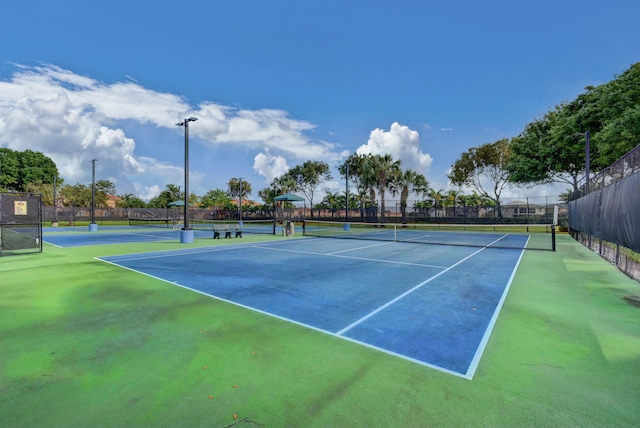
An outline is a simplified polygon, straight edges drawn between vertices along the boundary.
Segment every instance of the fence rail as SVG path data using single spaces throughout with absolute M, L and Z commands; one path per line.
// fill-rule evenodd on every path
M 601 171 L 593 177 L 585 184 L 576 191 L 571 194 L 569 200 L 576 200 L 598 190 L 614 184 L 618 181 L 626 178 L 640 172 L 640 144 L 617 161 Z

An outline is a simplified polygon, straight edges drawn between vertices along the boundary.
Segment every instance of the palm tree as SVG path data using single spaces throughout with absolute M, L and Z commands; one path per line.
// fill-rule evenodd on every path
M 428 188 L 428 183 L 425 176 L 409 169 L 397 177 L 397 180 L 393 183 L 392 190 L 393 195 L 399 188 L 401 200 L 400 204 L 401 212 L 401 220 L 403 224 L 407 224 L 406 212 L 408 196 L 410 192 L 421 193 L 425 193 Z
M 296 183 L 294 179 L 288 174 L 284 174 L 284 175 L 273 180 L 272 187 L 276 188 L 277 193 L 280 195 L 287 193 L 292 192 L 296 190 Z
M 285 173 L 285 174 L 278 178 L 274 179 L 271 186 L 274 190 L 275 197 L 291 192 L 295 191 L 296 187 L 295 180 L 290 175 Z M 291 203 L 287 202 L 281 202 L 280 208 L 278 208 L 276 202 L 274 201 L 274 215 L 279 221 L 283 221 L 285 213 L 284 209 L 287 205 L 291 206 Z
M 401 173 L 400 164 L 399 160 L 394 161 L 390 154 L 384 155 L 369 155 L 366 160 L 365 165 L 366 170 L 369 176 L 374 179 L 377 185 L 378 191 L 381 201 L 381 222 L 385 223 L 385 193 L 398 178 Z
M 116 207 L 121 208 L 145 208 L 147 204 L 141 199 L 130 193 L 128 193 L 123 195 L 119 195 L 120 200 L 116 202 Z
M 379 189 L 379 178 L 375 166 L 377 162 L 383 156 L 368 154 L 360 154 L 354 153 L 347 158 L 338 168 L 341 175 L 346 178 L 348 173 L 349 185 L 355 187 L 356 191 L 356 198 L 361 215 L 363 219 L 367 214 L 368 209 L 376 206 L 376 190 Z
M 417 201 L 414 205 L 414 210 L 421 216 L 425 216 L 425 217 L 429 216 L 429 212 L 433 207 L 433 201 L 431 200 L 424 200 L 420 201 Z
M 357 189 L 357 194 L 353 196 L 356 202 L 357 206 L 360 210 L 361 218 L 364 219 L 366 214 L 366 208 L 374 206 L 375 200 L 371 199 L 371 197 L 367 189 L 360 185 Z
M 435 210 L 435 217 L 439 216 L 437 215 L 438 209 L 442 207 L 444 197 L 443 190 L 436 190 L 432 188 L 428 190 L 428 195 L 431 200 L 432 200 L 433 206 Z
M 340 207 L 338 206 L 339 200 L 339 194 L 337 193 L 333 193 L 329 191 L 327 191 L 322 202 L 322 205 L 330 210 L 332 215 L 331 216 L 333 219 L 336 209 Z
M 171 202 L 176 201 L 183 199 L 184 197 L 184 192 L 181 192 L 181 186 L 173 184 L 167 184 L 164 192 L 166 192 L 166 196 L 171 200 L 167 202 Z
M 451 189 L 446 192 L 445 197 L 443 201 L 443 206 L 449 208 L 453 208 L 453 210 L 447 210 L 453 213 L 447 213 L 447 217 L 455 217 L 456 209 L 457 204 L 458 206 L 458 199 L 461 194 L 459 191 Z
M 376 200 L 376 191 L 377 181 L 376 172 L 374 168 L 375 161 L 374 156 L 370 154 L 358 155 L 357 163 L 356 167 L 358 171 L 359 184 L 358 187 L 359 191 L 369 194 L 368 198 L 370 202 L 366 207 L 371 207 L 375 206 Z

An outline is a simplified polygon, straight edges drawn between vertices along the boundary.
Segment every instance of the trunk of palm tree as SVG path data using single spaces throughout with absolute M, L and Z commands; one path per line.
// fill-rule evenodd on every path
M 407 223 L 406 209 L 408 196 L 409 195 L 409 191 L 408 187 L 404 187 L 401 192 L 401 201 L 400 205 L 401 213 L 401 220 L 403 224 Z
M 370 211 L 368 212 L 375 212 L 376 201 L 375 196 L 375 191 L 372 187 L 369 192 L 370 192 L 370 197 L 372 206 Z M 375 213 L 375 220 L 377 223 L 377 213 Z M 370 217 L 370 215 L 369 215 L 366 217 Z
M 385 223 L 385 209 L 386 211 L 385 204 L 385 193 L 386 183 L 383 184 L 385 185 L 381 184 L 378 191 L 381 199 L 381 214 L 380 212 L 381 223 Z

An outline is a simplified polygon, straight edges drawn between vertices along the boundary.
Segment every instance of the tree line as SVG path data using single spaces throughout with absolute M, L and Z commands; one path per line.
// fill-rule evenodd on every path
M 564 197 L 575 191 L 591 177 L 586 177 L 587 171 L 586 132 L 590 133 L 589 155 L 591 172 L 596 173 L 616 161 L 640 143 L 640 63 L 635 63 L 626 71 L 611 81 L 596 87 L 590 85 L 576 99 L 560 103 L 543 115 L 528 123 L 520 134 L 512 138 L 507 138 L 468 149 L 454 164 L 448 177 L 452 185 L 470 188 L 499 205 L 502 190 L 512 186 L 531 187 L 536 185 L 552 183 L 566 183 L 569 187 Z

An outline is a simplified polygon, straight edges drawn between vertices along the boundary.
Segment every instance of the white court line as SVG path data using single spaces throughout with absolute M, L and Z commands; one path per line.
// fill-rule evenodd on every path
M 514 267 L 510 277 L 493 314 L 474 356 L 468 368 L 466 375 L 467 379 L 472 379 L 478 366 L 496 322 L 505 301 L 511 285 L 525 251 L 526 250 L 522 249 L 519 257 Z M 528 244 L 530 236 L 525 243 L 525 248 Z
M 120 256 L 102 256 L 105 258 L 112 258 L 117 259 L 112 263 L 117 263 L 123 261 L 139 260 L 148 259 L 170 257 L 174 257 L 184 255 L 199 254 L 227 250 L 231 244 L 223 245 L 212 247 L 205 247 L 197 249 L 175 250 L 171 250 L 159 252 L 141 253 L 136 253 Z M 103 260 L 101 256 L 97 258 L 108 263 L 112 261 Z M 127 256 L 132 256 L 125 258 L 118 258 L 121 257 L 125 257 Z
M 157 232 L 152 234 L 144 233 L 122 233 L 122 235 L 129 236 L 136 236 L 149 237 L 156 238 L 161 240 L 172 239 L 176 235 L 171 233 L 170 237 L 167 237 L 168 233 L 162 232 Z M 109 236 L 109 234 L 104 234 L 105 236 Z
M 101 261 L 123 269 L 131 271 L 196 293 L 227 303 L 268 316 L 325 334 L 339 339 L 344 340 L 396 357 L 433 369 L 452 375 L 466 379 L 470 379 L 464 374 L 457 372 L 432 364 L 391 351 L 354 339 L 334 333 L 330 331 L 288 318 L 230 300 L 193 288 L 153 275 L 109 261 L 96 258 Z
M 332 252 L 330 253 L 326 253 L 326 255 L 333 255 L 342 253 L 346 252 L 355 251 L 363 249 L 375 247 L 380 246 L 389 245 L 395 242 L 385 242 L 383 243 L 370 245 L 359 247 L 348 249 Z
M 432 281 L 447 272 L 484 250 L 508 235 L 504 235 L 491 243 L 466 257 L 428 279 L 417 285 L 411 289 L 400 295 L 373 311 L 336 333 L 336 335 L 342 335 L 349 330 L 363 322 L 388 307 Z
M 237 243 L 229 242 L 231 243 L 207 247 L 193 248 L 170 250 L 148 252 L 134 253 L 119 256 L 117 255 L 112 255 L 96 257 L 102 261 L 101 257 L 117 258 L 117 262 L 155 258 L 172 257 L 183 255 L 197 254 L 221 251 L 226 250 L 244 249 L 248 248 L 259 247 L 259 243 Z M 268 241 L 261 244 L 268 245 L 276 245 L 289 243 L 289 241 L 269 242 Z
M 329 253 L 322 253 L 306 251 L 295 250 L 274 248 L 266 247 L 255 247 L 257 248 L 267 250 L 287 252 L 314 255 L 328 257 L 332 257 L 349 259 L 375 262 L 382 263 L 398 264 L 403 265 L 413 266 L 434 268 L 441 269 L 446 269 L 446 266 L 442 266 L 426 264 L 415 263 L 396 261 L 380 259 L 368 258 L 352 256 L 341 255 L 337 255 Z

